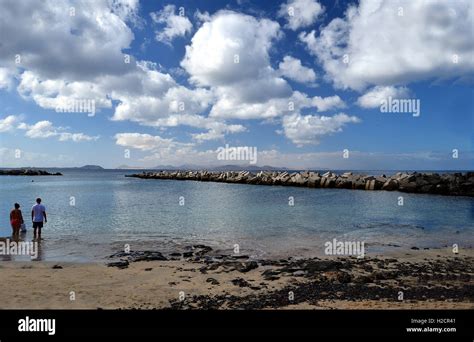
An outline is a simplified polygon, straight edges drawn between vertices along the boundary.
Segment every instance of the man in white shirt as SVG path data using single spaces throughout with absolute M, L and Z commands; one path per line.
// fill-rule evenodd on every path
M 40 240 L 41 238 L 41 230 L 43 226 L 43 220 L 45 224 L 47 221 L 46 211 L 45 206 L 41 204 L 41 198 L 37 198 L 36 203 L 32 208 L 31 216 L 32 218 L 34 233 L 34 239 L 36 239 Z

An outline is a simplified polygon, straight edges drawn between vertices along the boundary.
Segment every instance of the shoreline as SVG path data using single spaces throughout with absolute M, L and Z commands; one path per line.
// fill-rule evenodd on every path
M 381 256 L 367 256 L 361 259 L 353 257 L 295 258 L 253 260 L 244 255 L 221 254 L 204 245 L 189 246 L 188 252 L 164 254 L 154 250 L 144 251 L 118 252 L 111 256 L 108 263 L 14 262 L 0 262 L 0 301 L 2 309 L 215 309 L 439 309 L 474 309 L 474 249 L 462 249 L 457 256 L 447 250 L 418 250 Z M 70 300 L 71 291 L 75 292 L 75 301 Z
M 208 239 L 174 239 L 170 237 L 160 239 L 154 236 L 134 240 L 124 237 L 113 241 L 96 238 L 81 240 L 68 237 L 58 237 L 46 235 L 37 245 L 38 258 L 31 261 L 38 262 L 51 262 L 84 264 L 95 263 L 106 263 L 110 260 L 110 256 L 127 245 L 133 250 L 142 251 L 159 251 L 165 255 L 189 252 L 189 247 L 193 245 L 203 245 L 211 249 L 210 256 L 228 256 L 235 255 L 233 251 L 236 246 L 230 241 L 212 241 Z M 299 238 L 295 240 L 287 241 L 286 248 L 272 244 L 252 246 L 247 241 L 240 246 L 240 255 L 248 256 L 248 260 L 256 260 L 303 259 L 352 256 L 356 258 L 361 250 L 357 248 L 357 240 L 345 239 L 341 236 L 328 241 L 324 239 L 312 240 Z M 444 241 L 436 242 L 429 240 L 412 239 L 411 241 L 399 242 L 395 240 L 385 243 L 374 241 L 364 241 L 362 250 L 365 257 L 379 257 L 383 256 L 404 257 L 414 252 L 421 251 L 434 257 L 439 254 L 444 254 L 453 248 Z M 2 253 L 8 246 L 0 247 L 0 263 L 4 261 L 19 262 L 30 261 L 30 257 L 26 255 L 11 255 Z M 0 245 L 9 242 L 28 243 L 37 241 L 31 239 L 31 236 L 22 233 L 18 241 L 9 236 L 0 236 Z M 457 235 L 456 241 L 462 241 L 458 248 L 464 250 L 474 250 L 474 244 L 463 235 Z M 335 245 L 342 243 L 351 245 L 353 252 L 346 253 L 343 249 L 338 250 Z M 327 242 L 331 242 L 332 256 L 327 255 Z M 87 246 L 93 240 L 93 244 L 86 248 L 78 246 Z

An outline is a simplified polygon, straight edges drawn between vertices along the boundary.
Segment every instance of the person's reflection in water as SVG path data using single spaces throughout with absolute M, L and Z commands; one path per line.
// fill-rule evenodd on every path
M 43 244 L 41 240 L 36 240 L 32 242 L 32 243 L 36 244 L 35 249 L 36 255 L 32 256 L 32 261 L 43 261 L 44 257 L 44 249 Z
M 2 253 L 1 255 L 0 253 L 0 261 L 13 261 L 13 259 L 11 254 L 6 254 Z M 3 237 L 1 238 L 0 239 L 0 243 L 5 244 L 6 244 L 9 238 L 5 238 Z

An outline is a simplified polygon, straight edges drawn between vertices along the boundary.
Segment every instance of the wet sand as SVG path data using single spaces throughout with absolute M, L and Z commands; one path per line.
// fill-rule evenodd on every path
M 126 309 L 130 308 L 149 309 L 474 309 L 474 253 L 473 249 L 461 250 L 456 256 L 447 249 L 425 250 L 412 250 L 384 256 L 369 255 L 361 259 L 351 257 L 337 258 L 333 257 L 304 259 L 290 258 L 275 260 L 252 260 L 245 256 L 221 255 L 204 245 L 198 245 L 183 251 L 165 255 L 155 251 L 141 251 L 129 254 L 118 253 L 111 257 L 109 263 L 0 262 L 0 309 Z

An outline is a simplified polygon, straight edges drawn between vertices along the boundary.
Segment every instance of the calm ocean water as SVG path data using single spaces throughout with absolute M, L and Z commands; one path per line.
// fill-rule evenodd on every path
M 44 240 L 41 245 L 42 260 L 83 261 L 98 260 L 118 250 L 126 243 L 131 244 L 131 249 L 150 248 L 166 251 L 192 243 L 204 243 L 223 250 L 231 249 L 238 243 L 242 252 L 255 256 L 300 255 L 323 255 L 324 243 L 335 238 L 348 241 L 366 241 L 366 252 L 377 252 L 392 248 L 429 247 L 436 248 L 457 243 L 462 247 L 474 247 L 474 199 L 465 197 L 451 197 L 407 194 L 379 191 L 373 192 L 336 189 L 313 189 L 289 187 L 160 180 L 143 180 L 123 177 L 135 171 L 113 170 L 96 171 L 74 170 L 62 170 L 63 177 L 0 177 L 0 236 L 10 236 L 9 214 L 14 202 L 20 203 L 29 228 L 25 239 L 31 239 L 32 233 L 29 222 L 31 207 L 36 197 L 41 197 L 47 209 L 48 221 L 43 231 Z M 398 206 L 398 196 L 404 196 L 404 206 Z M 294 206 L 289 205 L 289 196 L 294 197 Z M 184 205 L 180 205 L 180 197 L 184 198 Z

